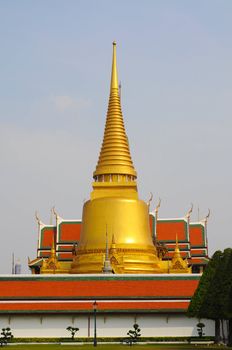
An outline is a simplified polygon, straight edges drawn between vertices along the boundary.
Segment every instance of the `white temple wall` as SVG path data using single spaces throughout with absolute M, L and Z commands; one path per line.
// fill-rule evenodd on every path
M 173 315 L 167 315 L 146 315 L 145 317 L 141 316 L 137 316 L 137 322 L 142 330 L 143 336 L 165 337 L 168 336 L 198 336 L 196 324 L 199 322 L 198 319 L 193 318 L 189 318 L 184 315 Z M 204 332 L 206 336 L 214 336 L 214 322 L 210 320 L 205 320 L 201 320 L 205 325 Z
M 136 316 L 131 314 L 97 314 L 97 337 L 126 337 L 129 329 L 132 329 L 134 323 L 138 323 L 141 329 L 141 335 L 145 337 L 189 336 L 198 336 L 196 325 L 199 321 L 193 318 L 189 318 L 182 314 L 140 314 Z M 22 315 L 0 316 L 0 329 L 4 327 L 10 327 L 15 338 L 16 337 L 70 337 L 70 333 L 65 329 L 69 326 L 78 327 L 77 337 L 93 337 L 94 328 L 93 315 L 62 315 Z M 201 320 L 205 325 L 204 332 L 206 336 L 214 336 L 214 322 L 210 320 Z

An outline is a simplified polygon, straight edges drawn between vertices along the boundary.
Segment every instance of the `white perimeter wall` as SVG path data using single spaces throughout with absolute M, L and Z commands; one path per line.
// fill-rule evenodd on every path
M 141 335 L 153 337 L 166 336 L 198 336 L 196 326 L 199 321 L 193 318 L 189 318 L 184 315 L 141 314 L 137 315 L 129 314 L 130 315 L 120 314 L 103 315 L 97 314 L 97 336 L 102 337 L 126 337 L 128 330 L 131 329 L 134 323 L 138 323 L 141 329 Z M 4 327 L 10 327 L 14 337 L 69 337 L 70 333 L 65 329 L 69 326 L 77 327 L 80 329 L 76 337 L 93 337 L 93 316 L 85 315 L 46 315 L 42 316 L 36 315 L 13 315 L 11 316 L 0 316 L 0 329 Z M 214 322 L 209 320 L 201 320 L 206 326 L 204 330 L 206 336 L 214 336 Z

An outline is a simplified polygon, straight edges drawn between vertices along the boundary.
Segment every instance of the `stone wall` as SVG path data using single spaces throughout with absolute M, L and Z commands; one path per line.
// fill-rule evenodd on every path
M 97 314 L 97 336 L 102 337 L 124 337 L 132 327 L 134 323 L 138 323 L 141 329 L 141 335 L 145 337 L 190 336 L 197 336 L 196 324 L 198 323 L 198 319 L 188 318 L 183 314 L 138 314 L 137 316 L 133 314 Z M 32 314 L 28 315 L 12 315 L 10 316 L 0 315 L 0 329 L 7 326 L 11 328 L 14 337 L 69 337 L 70 333 L 65 329 L 69 326 L 77 327 L 80 329 L 76 337 L 93 337 L 93 315 L 86 314 L 80 315 L 45 315 Z M 206 326 L 204 329 L 206 336 L 214 336 L 214 322 L 209 320 L 201 320 Z

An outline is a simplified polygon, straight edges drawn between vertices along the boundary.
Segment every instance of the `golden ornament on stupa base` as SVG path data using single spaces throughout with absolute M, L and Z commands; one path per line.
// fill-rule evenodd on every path
M 40 271 L 41 274 L 56 274 L 67 273 L 67 271 L 66 269 L 62 267 L 62 265 L 58 260 L 56 256 L 55 243 L 53 239 L 50 256 L 48 259 L 43 259 L 42 264 Z
M 103 141 L 97 166 L 93 175 L 94 181 L 92 185 L 93 189 L 90 198 L 84 205 L 82 219 L 82 229 L 81 236 L 76 255 L 71 266 L 71 273 L 103 273 L 107 254 L 107 264 L 112 267 L 112 273 L 164 273 L 169 271 L 168 261 L 162 261 L 157 255 L 156 247 L 154 246 L 150 230 L 149 221 L 149 208 L 147 204 L 138 198 L 137 185 L 136 181 L 137 175 L 132 162 L 128 141 L 124 126 L 119 92 L 116 62 L 116 43 L 113 41 L 113 55 L 111 81 L 109 102 L 105 128 Z M 106 255 L 106 230 L 109 243 L 109 251 Z
M 172 260 L 171 261 L 169 272 L 172 273 L 190 273 L 192 272 L 191 267 L 188 267 L 188 263 L 187 259 L 184 260 L 181 255 L 178 243 L 178 238 L 176 234 L 176 244 L 175 249 Z

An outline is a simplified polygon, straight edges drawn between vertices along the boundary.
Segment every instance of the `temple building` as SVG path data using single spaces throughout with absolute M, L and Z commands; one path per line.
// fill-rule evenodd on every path
M 39 233 L 37 257 L 28 263 L 33 273 L 69 273 L 73 274 L 94 273 L 103 273 L 106 256 L 112 273 L 116 274 L 129 273 L 183 273 L 200 272 L 208 261 L 206 233 L 207 218 L 197 223 L 190 223 L 190 218 L 192 207 L 182 219 L 160 219 L 158 215 L 159 203 L 153 212 L 149 213 L 150 200 L 146 203 L 139 199 L 137 188 L 137 174 L 132 161 L 121 108 L 116 61 L 116 44 L 114 41 L 109 103 L 103 141 L 96 169 L 93 174 L 93 190 L 88 201 L 84 204 L 82 220 L 65 220 L 60 217 L 53 207 L 53 214 L 55 215 L 56 225 L 46 225 L 37 217 Z M 176 261 L 177 250 L 180 257 Z
M 192 273 L 198 273 L 202 272 L 208 261 L 207 223 L 208 219 L 208 215 L 198 222 L 190 222 L 191 208 L 183 217 L 177 218 L 160 218 L 158 215 L 159 204 L 154 211 L 149 213 L 149 223 L 152 237 L 157 250 L 158 256 L 164 260 L 171 262 L 176 246 L 176 239 L 177 237 L 180 253 L 182 258 L 188 261 L 188 267 L 191 267 Z M 43 223 L 37 216 L 38 228 L 38 236 L 37 257 L 29 262 L 29 266 L 33 274 L 46 273 L 50 273 L 49 270 L 41 270 L 42 263 L 50 258 L 53 244 L 56 246 L 56 258 L 62 268 L 62 273 L 69 273 L 74 256 L 76 256 L 78 244 L 79 244 L 82 225 L 82 221 L 77 219 L 70 220 L 64 219 L 52 208 L 55 220 L 55 225 L 48 225 Z M 59 269 L 54 268 L 52 273 L 60 273 Z M 112 242 L 108 245 L 111 250 Z
M 187 318 L 186 312 L 191 298 L 198 285 L 201 274 L 208 261 L 207 230 L 207 222 L 209 214 L 200 222 L 191 222 L 192 206 L 182 218 L 159 218 L 160 199 L 154 211 L 150 210 L 152 197 L 147 203 L 140 199 L 137 190 L 137 174 L 132 161 L 121 108 L 116 61 L 116 45 L 114 41 L 109 103 L 103 140 L 97 165 L 93 175 L 92 191 L 89 200 L 84 203 L 82 219 L 67 220 L 61 217 L 53 207 L 52 212 L 55 219 L 55 225 L 45 225 L 36 214 L 38 225 L 38 238 L 37 255 L 33 260 L 29 259 L 28 264 L 32 275 L 0 275 L 0 322 L 5 327 L 10 326 L 15 337 L 69 337 L 66 328 L 70 326 L 79 328 L 78 336 L 89 338 L 94 336 L 94 316 L 97 312 L 97 337 L 124 337 L 134 324 L 138 322 L 143 337 L 187 337 L 197 335 L 197 324 L 199 320 Z M 214 334 L 213 321 L 203 320 L 206 326 L 204 330 L 207 337 Z

